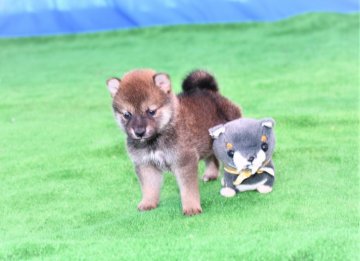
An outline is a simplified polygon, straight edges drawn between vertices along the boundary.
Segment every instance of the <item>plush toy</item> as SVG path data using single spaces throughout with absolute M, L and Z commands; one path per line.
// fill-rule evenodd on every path
M 229 122 L 225 124 L 218 125 L 208 130 L 214 140 L 213 145 L 214 152 L 217 159 L 223 163 L 224 167 L 224 177 L 222 180 L 222 188 L 220 192 L 222 196 L 229 197 L 233 197 L 238 192 L 256 190 L 261 193 L 268 193 L 272 191 L 275 175 L 274 166 L 272 160 L 272 156 L 275 145 L 275 138 L 273 129 L 275 124 L 274 119 L 268 118 L 259 120 L 246 118 L 241 118 Z

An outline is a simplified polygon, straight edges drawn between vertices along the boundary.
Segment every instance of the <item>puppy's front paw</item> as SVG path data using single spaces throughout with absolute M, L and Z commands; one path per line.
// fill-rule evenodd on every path
M 202 209 L 200 205 L 199 206 L 193 205 L 195 206 L 191 206 L 183 207 L 183 214 L 187 216 L 191 216 L 196 215 L 202 213 Z
M 272 191 L 272 187 L 265 185 L 260 185 L 257 189 L 257 191 L 263 194 L 270 193 Z
M 225 187 L 220 190 L 220 194 L 225 197 L 234 197 L 236 193 L 237 192 L 233 189 L 228 187 Z
M 138 204 L 138 210 L 141 211 L 147 211 L 157 208 L 157 202 L 145 201 L 144 200 L 142 201 Z

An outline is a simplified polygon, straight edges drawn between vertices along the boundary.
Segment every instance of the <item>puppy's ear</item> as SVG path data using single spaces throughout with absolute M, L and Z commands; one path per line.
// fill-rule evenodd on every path
M 153 78 L 155 85 L 161 89 L 161 90 L 167 94 L 171 92 L 171 83 L 170 78 L 167 74 L 163 73 L 158 73 L 154 75 Z
M 210 135 L 213 139 L 217 139 L 221 134 L 225 132 L 225 126 L 222 124 L 218 125 L 217 125 L 213 127 L 208 130 Z
M 274 119 L 270 118 L 266 118 L 261 121 L 262 123 L 260 124 L 264 127 L 266 127 L 270 129 L 274 127 L 275 126 L 275 122 Z
M 107 83 L 107 86 L 111 96 L 114 97 L 118 90 L 119 90 L 121 81 L 119 78 L 114 77 L 109 79 L 108 79 L 106 83 Z

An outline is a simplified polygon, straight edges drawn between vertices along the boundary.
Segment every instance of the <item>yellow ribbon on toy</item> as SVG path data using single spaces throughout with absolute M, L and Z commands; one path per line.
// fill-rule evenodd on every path
M 252 175 L 251 170 L 245 170 L 241 171 L 239 175 L 235 181 L 233 183 L 235 186 L 239 185 L 246 179 Z
M 235 175 L 239 175 L 233 183 L 235 185 L 239 185 L 246 179 L 252 175 L 251 170 L 244 170 L 239 172 L 237 169 L 229 166 L 224 166 L 224 170 L 228 173 Z
M 224 166 L 224 170 L 228 173 L 234 175 L 238 175 L 238 176 L 234 182 L 232 183 L 236 186 L 241 184 L 245 179 L 249 178 L 252 174 L 250 169 L 239 171 L 237 169 L 230 166 Z M 256 174 L 261 174 L 265 171 L 261 169 L 270 162 L 268 161 L 267 161 L 257 170 Z M 273 176 L 273 174 L 269 173 L 269 174 Z
M 224 170 L 229 173 L 231 174 L 238 175 L 240 173 L 237 169 L 230 166 L 224 166 Z

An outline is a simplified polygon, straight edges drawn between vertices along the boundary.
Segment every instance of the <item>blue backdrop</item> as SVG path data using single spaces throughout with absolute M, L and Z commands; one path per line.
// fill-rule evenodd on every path
M 10 37 L 44 35 L 61 34 L 119 29 L 158 25 L 188 24 L 195 23 L 214 23 L 256 21 L 272 21 L 282 19 L 293 15 L 310 12 L 335 12 L 346 13 L 359 11 L 359 0 L 353 0 L 76 0 L 0 0 L 0 37 Z

